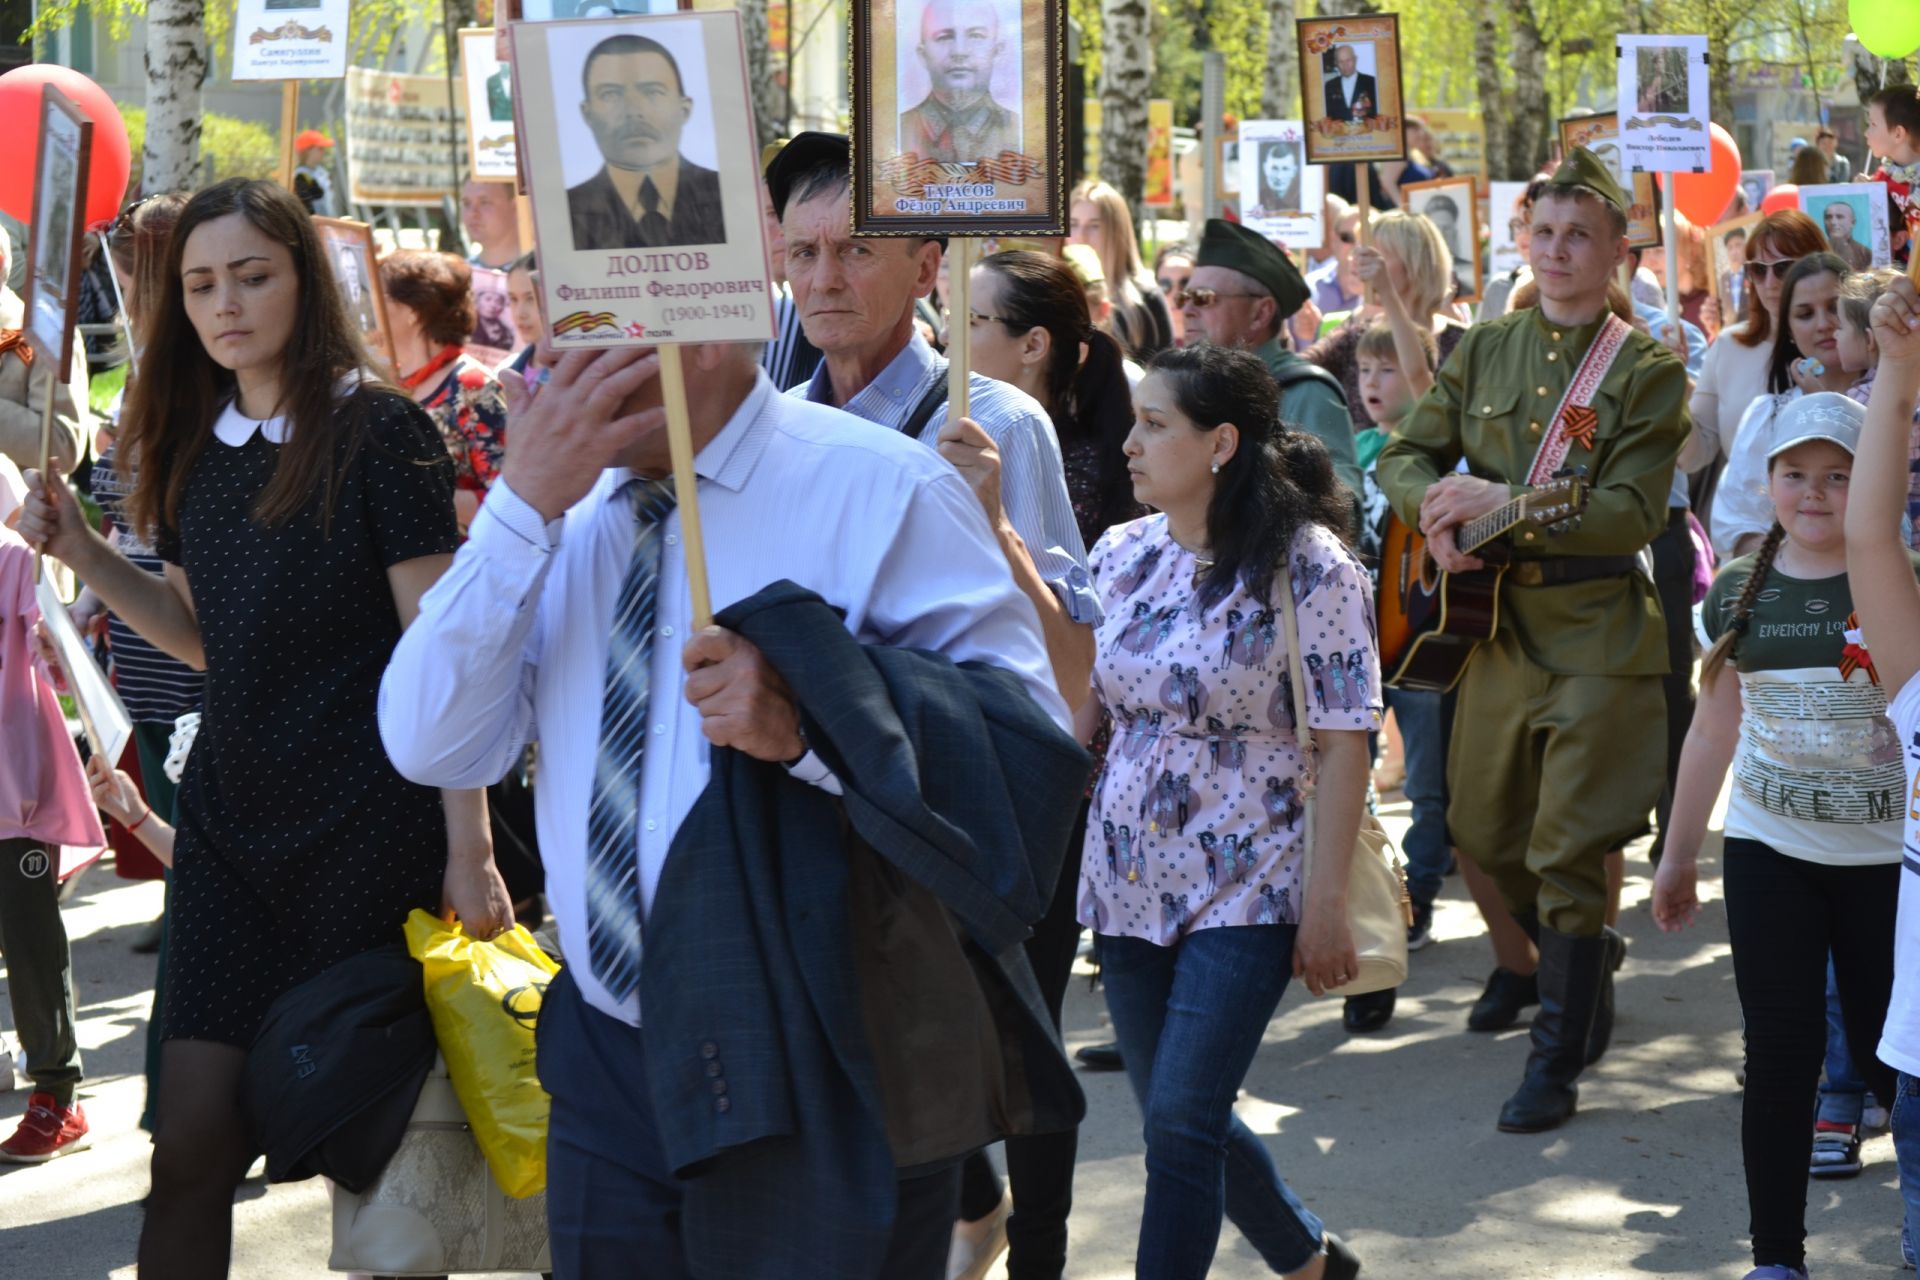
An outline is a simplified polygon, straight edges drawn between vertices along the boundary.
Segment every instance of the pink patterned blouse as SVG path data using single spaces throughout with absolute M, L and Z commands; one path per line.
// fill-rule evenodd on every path
M 1091 568 L 1106 616 L 1098 629 L 1093 692 L 1113 717 L 1114 733 L 1095 792 L 1082 863 L 1078 919 L 1102 934 L 1140 937 L 1166 946 L 1201 927 L 1299 922 L 1304 825 L 1283 619 L 1278 608 L 1266 609 L 1239 583 L 1225 599 L 1202 603 L 1194 587 L 1195 557 L 1171 539 L 1164 514 L 1155 514 L 1108 530 L 1090 552 Z M 1376 727 L 1382 705 L 1371 585 L 1357 557 L 1328 529 L 1310 524 L 1295 537 L 1290 576 L 1305 653 L 1309 720 L 1316 730 L 1366 730 Z

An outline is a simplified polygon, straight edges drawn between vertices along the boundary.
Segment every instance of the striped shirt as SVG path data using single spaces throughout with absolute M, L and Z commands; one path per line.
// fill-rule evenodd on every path
M 170 724 L 180 715 L 201 709 L 204 675 L 159 650 L 135 632 L 118 614 L 108 613 L 108 635 L 115 685 L 130 716 L 135 723 L 160 722 Z M 133 565 L 156 576 L 164 576 L 164 563 L 124 520 L 123 504 L 133 482 L 116 472 L 111 449 L 95 463 L 91 475 L 92 492 L 106 519 L 119 530 L 119 549 Z
M 1009 521 L 1027 545 L 1040 574 L 1060 596 L 1068 614 L 1076 623 L 1097 624 L 1104 617 L 1087 568 L 1086 554 L 1065 481 L 1060 449 L 1050 420 L 1036 401 L 1012 386 L 974 373 L 969 376 L 969 416 L 994 440 L 1001 457 L 1002 502 Z M 902 429 L 925 393 L 947 378 L 948 362 L 916 333 L 883 371 L 840 408 L 856 416 L 896 431 Z M 824 360 L 811 379 L 786 392 L 791 397 L 832 405 L 830 380 Z M 945 405 L 936 410 L 917 438 L 932 449 L 946 420 Z
M 821 353 L 806 340 L 798 308 L 793 299 L 790 286 L 783 282 L 774 287 L 774 315 L 776 334 L 763 350 L 760 365 L 768 374 L 776 389 L 783 392 L 812 376 L 821 359 Z

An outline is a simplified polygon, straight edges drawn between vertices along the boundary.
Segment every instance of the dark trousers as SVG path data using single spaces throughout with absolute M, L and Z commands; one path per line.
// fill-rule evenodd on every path
M 1006 1170 L 1014 1188 L 1014 1212 L 1008 1223 L 1008 1280 L 1059 1280 L 1065 1269 L 1078 1129 L 1010 1139 L 1005 1142 Z M 1077 919 L 1077 889 L 1090 803 L 1083 798 L 1049 910 L 1023 945 L 1057 1031 L 1082 929 Z M 960 1217 L 975 1222 L 991 1213 L 1001 1200 L 1005 1190 L 986 1152 L 978 1152 L 963 1165 Z
M 686 1257 L 681 1232 L 682 1187 L 668 1167 L 651 1109 L 643 1052 L 644 1032 L 590 1007 L 564 968 L 545 993 L 537 1030 L 538 1074 L 552 1101 L 549 1124 L 547 1197 L 553 1274 L 561 1280 L 627 1280 L 642 1269 L 649 1280 L 692 1280 L 700 1275 L 699 1260 Z M 892 1242 L 879 1275 L 887 1280 L 943 1280 L 953 1221 L 958 1211 L 958 1166 L 942 1173 L 901 1181 Z
M 1742 1140 L 1755 1265 L 1802 1266 L 1813 1107 L 1826 1044 L 1825 995 L 1830 951 L 1855 1064 L 1878 1097 L 1893 1097 L 1896 1073 L 1877 1058 L 1877 1044 L 1890 1002 L 1900 865 L 1839 867 L 1786 856 L 1756 841 L 1730 837 L 1725 844 L 1724 885 L 1735 976 L 1745 1024 L 1746 1076 L 1742 1113 Z
M 0 951 L 7 961 L 9 994 L 15 1030 L 27 1057 L 26 1071 L 36 1091 L 48 1093 L 62 1106 L 70 1104 L 83 1075 L 75 1031 L 76 1015 L 69 945 L 58 903 L 57 849 L 35 840 L 0 839 Z
M 1671 508 L 1667 529 L 1649 544 L 1654 563 L 1654 586 L 1664 615 L 1670 666 L 1669 674 L 1661 680 L 1666 714 L 1667 756 L 1663 788 L 1655 810 L 1658 832 L 1650 850 L 1650 860 L 1657 866 L 1664 849 L 1664 839 L 1670 816 L 1683 746 L 1693 715 L 1695 703 L 1692 669 L 1697 644 L 1693 626 L 1693 580 L 1696 550 L 1691 537 L 1685 508 Z

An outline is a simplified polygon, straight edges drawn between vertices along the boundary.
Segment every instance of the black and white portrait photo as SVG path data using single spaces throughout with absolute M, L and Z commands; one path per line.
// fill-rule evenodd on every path
M 78 277 L 82 214 L 93 126 L 76 106 L 52 85 L 42 90 L 31 225 L 29 231 L 25 331 L 38 350 L 62 369 L 67 366 L 71 352 Z M 21 127 L 32 128 L 32 121 L 23 121 Z
M 1021 45 L 1016 15 L 1003 15 L 993 0 L 926 0 L 899 6 L 903 29 L 911 19 L 916 39 L 899 39 L 897 78 L 899 93 L 898 152 L 942 163 L 973 163 L 1024 150 L 1020 117 Z
M 1686 113 L 1689 105 L 1688 88 L 1687 51 L 1685 47 L 1674 45 L 1642 45 L 1636 49 L 1638 78 L 1636 111 L 1643 114 L 1678 115 Z
M 1303 168 L 1301 143 L 1286 140 L 1274 139 L 1260 141 L 1258 153 L 1258 170 L 1259 179 L 1256 208 L 1263 217 L 1283 213 L 1299 213 L 1302 208 L 1301 195 Z
M 1432 224 L 1451 255 L 1457 300 L 1472 301 L 1480 296 L 1479 253 L 1475 186 L 1470 176 L 1406 184 L 1401 190 L 1405 207 L 1409 211 L 1423 216 Z

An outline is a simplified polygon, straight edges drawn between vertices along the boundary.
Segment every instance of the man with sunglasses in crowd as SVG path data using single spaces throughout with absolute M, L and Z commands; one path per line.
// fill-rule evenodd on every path
M 1326 444 L 1337 478 L 1358 496 L 1362 482 L 1344 390 L 1336 377 L 1285 348 L 1281 335 L 1288 320 L 1309 300 L 1308 286 L 1287 254 L 1258 233 L 1222 219 L 1207 220 L 1189 283 L 1174 302 L 1182 310 L 1188 343 L 1200 341 L 1251 350 L 1264 361 L 1278 385 L 1280 418 L 1288 425 L 1310 433 Z

